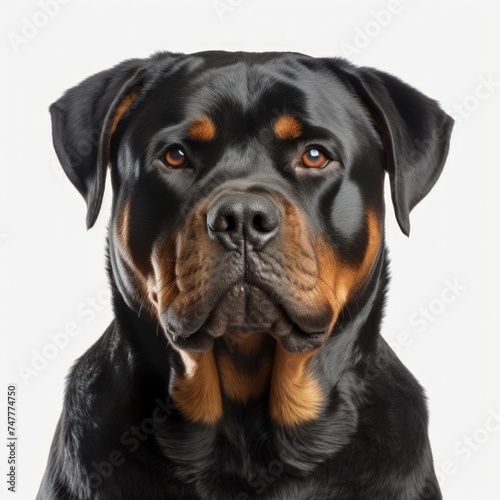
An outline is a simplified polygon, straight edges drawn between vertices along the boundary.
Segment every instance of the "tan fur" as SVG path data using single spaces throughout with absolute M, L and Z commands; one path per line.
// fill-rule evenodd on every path
M 272 358 L 264 355 L 260 361 L 258 369 L 255 375 L 246 374 L 241 372 L 235 364 L 234 360 L 229 353 L 222 353 L 217 356 L 217 362 L 222 383 L 225 394 L 232 399 L 239 401 L 245 404 L 251 399 L 255 399 L 262 394 L 268 385 L 272 368 Z
M 322 406 L 323 396 L 318 382 L 309 374 L 307 369 L 309 361 L 316 351 L 304 353 L 290 353 L 284 350 L 278 341 L 276 348 L 272 375 L 269 401 L 270 415 L 273 420 L 282 425 L 293 426 L 316 418 Z
M 137 91 L 133 91 L 127 95 L 117 108 L 111 124 L 110 131 L 110 138 L 114 134 L 119 122 L 137 96 Z
M 117 214 L 115 225 L 115 240 L 117 243 L 117 249 L 120 257 L 127 268 L 132 278 L 132 283 L 138 290 L 138 295 L 145 298 L 142 305 L 151 313 L 156 314 L 155 296 L 156 297 L 149 284 L 152 280 L 152 270 L 150 262 L 145 262 L 134 256 L 130 243 L 130 204 L 126 203 L 122 211 Z
M 199 422 L 207 424 L 215 424 L 222 416 L 222 401 L 220 387 L 219 375 L 216 365 L 213 351 L 211 350 L 200 354 L 183 354 L 189 356 L 191 364 L 189 372 L 183 377 L 176 378 L 171 396 L 185 417 L 194 422 Z
M 211 118 L 207 117 L 201 117 L 194 120 L 190 125 L 188 135 L 191 140 L 202 142 L 208 142 L 214 140 L 217 134 L 217 129 L 215 124 Z
M 240 354 L 249 355 L 256 353 L 262 345 L 264 338 L 265 333 L 261 332 L 255 332 L 249 333 L 232 331 L 227 334 L 228 340 L 233 348 L 239 352 Z
M 367 210 L 366 216 L 368 235 L 368 241 L 363 260 L 359 266 L 355 267 L 342 263 L 335 254 L 330 245 L 321 239 L 317 240 L 316 250 L 318 257 L 318 261 L 319 267 L 318 274 L 321 278 L 318 284 L 321 292 L 334 306 L 335 310 L 340 311 L 360 285 L 366 277 L 372 266 L 378 254 L 380 247 L 381 239 L 380 224 L 375 214 L 371 210 Z
M 303 127 L 301 122 L 296 118 L 292 116 L 288 115 L 284 115 L 279 117 L 276 121 L 274 125 L 274 132 L 277 138 L 283 140 L 292 140 L 301 137 Z

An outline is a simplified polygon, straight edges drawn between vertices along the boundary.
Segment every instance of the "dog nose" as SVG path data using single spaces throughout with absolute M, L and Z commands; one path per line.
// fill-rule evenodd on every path
M 222 196 L 207 212 L 207 225 L 209 234 L 220 241 L 226 249 L 233 250 L 241 246 L 244 241 L 251 244 L 254 249 L 260 250 L 278 234 L 281 221 L 281 216 L 278 207 L 268 198 L 262 195 L 254 194 L 234 194 Z

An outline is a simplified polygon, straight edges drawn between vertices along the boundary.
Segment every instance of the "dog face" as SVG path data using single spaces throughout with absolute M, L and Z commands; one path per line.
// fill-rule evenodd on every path
M 101 204 L 107 165 L 111 163 L 114 198 L 109 247 L 113 272 L 119 292 L 134 312 L 146 311 L 159 325 L 173 347 L 184 354 L 210 351 L 215 339 L 227 335 L 261 339 L 265 331 L 287 352 L 313 353 L 326 343 L 345 307 L 364 296 L 383 253 L 384 214 L 383 185 L 385 172 L 389 173 L 396 216 L 403 231 L 409 233 L 409 211 L 426 195 L 441 174 L 453 121 L 431 100 L 395 78 L 375 70 L 355 68 L 342 60 L 312 58 L 298 54 L 251 54 L 210 52 L 190 55 L 161 54 L 150 59 L 127 61 L 76 86 L 52 106 L 55 147 L 64 169 L 88 202 L 88 226 L 93 225 Z M 252 350 L 253 341 L 243 343 Z

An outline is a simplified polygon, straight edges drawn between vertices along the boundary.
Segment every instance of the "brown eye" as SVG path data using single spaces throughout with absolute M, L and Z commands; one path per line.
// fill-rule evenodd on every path
M 309 149 L 302 155 L 301 160 L 302 165 L 308 168 L 321 168 L 325 166 L 330 160 L 322 151 L 316 148 Z
M 172 168 L 180 168 L 186 166 L 188 163 L 186 155 L 184 151 L 179 147 L 172 147 L 167 150 L 164 155 L 164 160 L 167 165 Z

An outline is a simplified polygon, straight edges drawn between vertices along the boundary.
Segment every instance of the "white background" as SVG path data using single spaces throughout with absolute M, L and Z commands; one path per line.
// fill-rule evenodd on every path
M 400 233 L 389 205 L 386 231 L 392 258 L 392 282 L 383 334 L 427 391 L 430 410 L 430 434 L 436 467 L 446 500 L 500 499 L 499 449 L 500 441 L 499 285 L 499 118 L 500 113 L 499 12 L 493 1 L 474 2 L 415 0 L 361 2 L 315 0 L 282 2 L 266 0 L 221 0 L 218 10 L 212 1 L 99 1 L 67 0 L 53 16 L 45 19 L 38 1 L 2 1 L 0 20 L 2 66 L 0 182 L 0 294 L 2 351 L 0 400 L 5 401 L 8 381 L 18 385 L 18 498 L 34 499 L 44 469 L 54 429 L 61 409 L 65 377 L 71 365 L 101 334 L 111 319 L 104 262 L 104 237 L 109 214 L 110 190 L 96 227 L 85 231 L 85 203 L 63 174 L 52 148 L 48 107 L 65 90 L 91 74 L 130 57 L 145 57 L 158 50 L 189 52 L 210 49 L 262 51 L 291 50 L 318 56 L 348 55 L 355 64 L 374 66 L 396 75 L 442 103 L 443 108 L 458 118 L 445 171 L 434 190 L 412 213 L 412 231 L 409 240 Z M 54 354 L 50 337 L 73 326 L 79 332 Z M 54 357 L 24 381 L 20 374 L 44 350 Z M 0 496 L 6 498 L 6 447 L 0 446 Z M 456 282 L 462 289 L 445 295 L 448 304 L 440 299 L 449 282 Z M 42 26 L 27 32 L 26 19 Z M 0 438 L 6 436 L 6 421 L 2 416 Z M 431 308 L 426 320 L 422 308 Z

